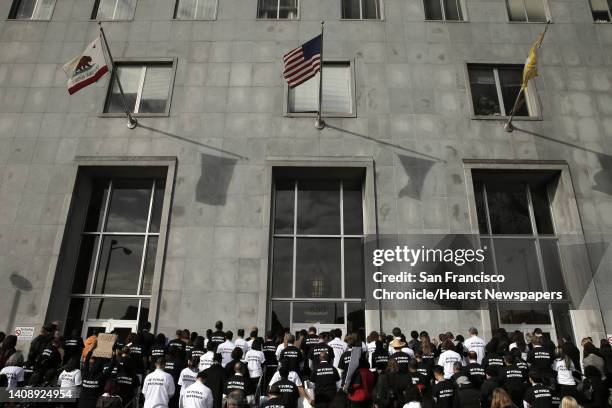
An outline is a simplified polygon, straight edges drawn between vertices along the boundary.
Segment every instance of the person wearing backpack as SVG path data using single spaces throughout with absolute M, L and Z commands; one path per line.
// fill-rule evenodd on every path
M 366 354 L 362 354 L 358 364 L 358 368 L 356 373 L 353 377 L 351 383 L 348 388 L 348 393 L 347 397 L 349 401 L 349 408 L 366 408 L 371 406 L 372 392 L 374 387 L 375 379 L 374 375 L 370 370 L 370 369 Z

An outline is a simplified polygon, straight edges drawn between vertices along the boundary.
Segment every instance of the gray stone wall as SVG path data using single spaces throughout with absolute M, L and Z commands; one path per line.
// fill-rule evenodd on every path
M 173 0 L 139 0 L 134 21 L 104 23 L 115 59 L 177 57 L 178 65 L 169 118 L 142 118 L 138 129 L 127 130 L 124 119 L 100 117 L 109 78 L 69 98 L 62 66 L 97 35 L 98 25 L 89 19 L 94 0 L 58 0 L 52 22 L 0 20 L 0 294 L 0 310 L 11 310 L 16 290 L 8 277 L 15 273 L 31 281 L 32 289 L 21 295 L 13 324 L 39 326 L 44 319 L 72 191 L 75 155 L 98 156 L 176 155 L 178 161 L 158 327 L 169 333 L 178 326 L 202 330 L 221 318 L 231 328 L 264 325 L 266 288 L 268 229 L 265 166 L 268 157 L 368 156 L 375 160 L 379 227 L 380 233 L 469 232 L 470 225 L 463 159 L 567 160 L 584 230 L 587 234 L 606 233 L 612 226 L 612 148 L 608 139 L 612 134 L 612 24 L 593 24 L 587 0 L 549 0 L 552 22 L 539 60 L 541 76 L 535 81 L 543 120 L 515 122 L 524 131 L 504 132 L 501 120 L 472 120 L 467 85 L 466 62 L 521 63 L 544 25 L 509 23 L 504 0 L 465 0 L 467 23 L 424 22 L 422 0 L 384 0 L 385 21 L 340 21 L 340 0 L 302 0 L 299 21 L 256 21 L 256 0 L 220 0 L 217 21 L 172 21 Z M 322 131 L 315 130 L 312 118 L 283 117 L 284 85 L 280 74 L 282 54 L 318 33 L 320 19 L 326 19 L 325 58 L 355 60 L 357 118 L 328 119 L 329 127 Z M 598 283 L 599 296 L 608 325 L 612 325 L 612 278 L 605 272 Z M 387 316 L 386 330 L 399 321 L 415 319 Z M 0 2 L 0 18 L 7 16 L 11 1 Z M 10 323 L 8 313 L 0 315 L 0 330 Z M 444 325 L 457 321 L 452 312 Z M 435 333 L 447 328 L 430 328 Z

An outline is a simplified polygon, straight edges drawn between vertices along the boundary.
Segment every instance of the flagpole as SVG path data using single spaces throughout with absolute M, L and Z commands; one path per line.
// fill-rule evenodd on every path
M 323 47 L 324 22 L 322 19 L 321 24 L 321 42 L 320 59 L 319 82 L 319 90 L 318 107 L 317 118 L 315 123 L 315 127 L 320 130 L 325 127 L 325 123 L 322 118 L 322 100 L 323 94 L 322 90 L 323 78 Z
M 118 74 L 115 76 L 115 66 L 105 33 L 101 24 L 101 22 L 98 22 L 101 36 L 103 40 L 104 46 L 106 49 L 109 60 L 110 65 L 112 68 L 112 72 L 111 81 L 113 76 L 115 77 L 120 93 L 125 112 L 128 119 L 127 128 L 134 129 L 138 123 L 136 118 L 133 117 L 128 107 L 123 88 Z
M 515 114 L 515 112 L 518 107 L 518 105 L 521 95 L 525 90 L 525 84 L 524 79 L 521 84 L 521 87 L 518 94 L 513 107 L 510 113 L 508 120 L 504 125 L 504 131 L 511 133 L 515 128 L 512 123 L 513 118 Z M 543 40 L 543 37 L 546 33 L 551 20 L 548 20 L 547 19 L 544 31 L 542 34 L 541 40 Z M 538 50 L 541 46 L 541 42 L 537 47 Z

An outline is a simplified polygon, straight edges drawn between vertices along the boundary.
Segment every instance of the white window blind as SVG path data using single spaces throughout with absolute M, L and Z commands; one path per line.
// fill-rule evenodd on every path
M 193 19 L 212 20 L 216 18 L 217 0 L 178 0 L 175 17 L 177 19 Z
M 324 113 L 331 114 L 338 113 L 345 114 L 349 114 L 353 112 L 352 93 L 352 72 L 350 68 L 350 64 L 325 64 L 323 76 L 323 94 L 322 109 Z M 302 112 L 316 112 L 318 108 L 319 77 L 318 73 L 315 77 L 293 89 L 289 89 L 289 101 L 288 99 L 289 112 L 297 113 Z

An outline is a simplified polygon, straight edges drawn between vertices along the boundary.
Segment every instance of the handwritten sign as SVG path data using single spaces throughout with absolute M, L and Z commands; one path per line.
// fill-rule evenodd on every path
M 113 347 L 117 338 L 117 334 L 103 333 L 99 333 L 97 337 L 97 343 L 96 347 L 93 352 L 92 357 L 112 358 Z

